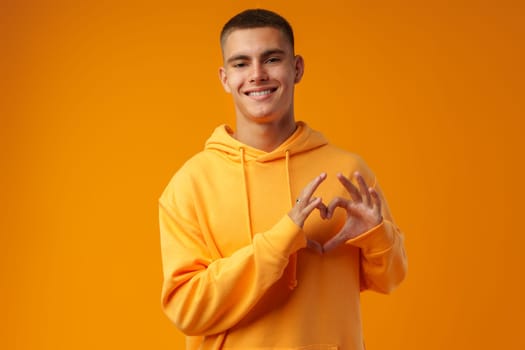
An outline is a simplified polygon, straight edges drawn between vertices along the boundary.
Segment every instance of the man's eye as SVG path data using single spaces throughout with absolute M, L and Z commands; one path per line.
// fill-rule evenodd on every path
M 242 62 L 237 62 L 239 63 L 234 63 L 233 66 L 235 68 L 241 68 L 246 66 L 246 64 Z
M 279 58 L 275 57 L 270 57 L 272 58 L 268 58 L 266 62 L 268 63 L 272 63 L 279 62 L 280 60 Z

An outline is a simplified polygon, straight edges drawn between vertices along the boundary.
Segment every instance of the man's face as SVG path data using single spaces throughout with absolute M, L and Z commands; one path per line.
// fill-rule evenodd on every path
M 291 45 L 279 30 L 271 27 L 234 30 L 227 36 L 223 47 L 224 65 L 219 71 L 221 81 L 225 90 L 233 96 L 238 121 L 254 121 L 258 123 L 278 122 L 284 118 L 293 118 L 293 100 L 294 84 L 300 81 L 304 68 L 303 59 L 299 56 L 294 56 Z

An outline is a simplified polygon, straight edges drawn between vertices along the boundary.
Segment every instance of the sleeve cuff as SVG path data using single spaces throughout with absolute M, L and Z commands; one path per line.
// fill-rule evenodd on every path
M 393 231 L 389 222 L 383 219 L 383 222 L 364 233 L 355 238 L 348 240 L 346 244 L 352 245 L 360 248 L 363 252 L 363 253 L 368 255 L 373 254 L 384 252 L 392 247 L 395 241 L 395 237 Z
M 306 237 L 301 228 L 295 224 L 291 218 L 286 214 L 271 230 L 262 234 L 265 240 L 286 258 L 293 253 L 302 248 L 306 247 L 307 243 Z

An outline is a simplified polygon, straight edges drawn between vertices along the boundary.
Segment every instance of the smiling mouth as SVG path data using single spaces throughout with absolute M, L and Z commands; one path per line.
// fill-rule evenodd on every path
M 263 90 L 259 91 L 251 91 L 246 93 L 247 96 L 255 97 L 268 95 L 276 91 L 277 90 L 276 88 L 272 88 L 272 89 Z

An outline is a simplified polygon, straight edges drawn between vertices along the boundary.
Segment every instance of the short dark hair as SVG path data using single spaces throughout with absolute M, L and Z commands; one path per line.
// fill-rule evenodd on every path
M 291 26 L 285 18 L 274 12 L 263 9 L 248 9 L 232 17 L 223 27 L 220 36 L 221 47 L 224 47 L 226 37 L 233 31 L 237 29 L 245 29 L 267 27 L 272 27 L 281 31 L 291 45 L 293 53 L 294 47 L 294 34 Z

